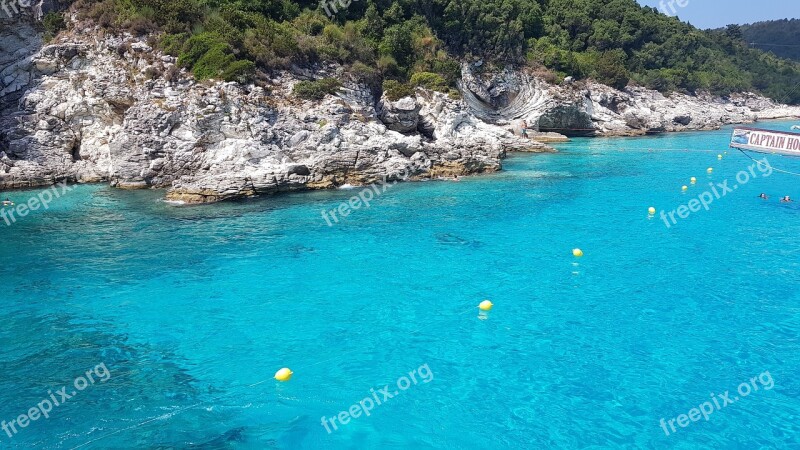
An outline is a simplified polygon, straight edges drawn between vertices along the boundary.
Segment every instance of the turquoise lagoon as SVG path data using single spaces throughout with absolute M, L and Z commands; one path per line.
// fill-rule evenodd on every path
M 511 155 L 501 173 L 455 181 L 398 184 L 329 228 L 320 211 L 336 208 L 360 190 L 299 193 L 200 207 L 176 208 L 159 201 L 164 192 L 124 192 L 101 186 L 80 186 L 8 227 L 3 222 L 0 376 L 0 420 L 14 421 L 64 386 L 74 392 L 74 380 L 102 363 L 111 374 L 107 382 L 97 381 L 10 437 L 0 430 L 1 448 L 320 448 L 798 448 L 800 444 L 800 206 L 778 202 L 780 195 L 800 196 L 798 177 L 775 172 L 767 178 L 761 173 L 711 205 L 668 228 L 659 216 L 648 217 L 648 207 L 671 211 L 752 164 L 745 156 L 727 149 L 730 130 L 622 139 L 577 139 L 550 155 Z M 371 411 L 328 433 L 322 423 L 383 388 L 423 366 L 429 368 L 430 382 L 417 382 Z M 774 387 L 760 389 L 668 435 L 660 425 L 726 393 L 768 371 Z M 271 378 L 283 366 L 296 372 L 290 382 L 280 383 Z M 773 166 L 799 172 L 798 162 L 775 156 Z M 478 302 L 490 298 L 496 306 L 486 317 L 479 317 Z M 38 191 L 7 193 L 19 204 Z M 788 130 L 789 124 L 775 122 L 763 126 Z M 575 246 L 586 252 L 580 260 L 571 255 Z M 692 175 L 699 181 L 684 193 Z

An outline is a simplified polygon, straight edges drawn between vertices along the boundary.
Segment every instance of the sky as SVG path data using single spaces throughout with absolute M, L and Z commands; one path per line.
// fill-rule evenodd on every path
M 640 4 L 655 7 L 663 12 L 678 16 L 681 20 L 686 21 L 699 28 L 718 28 L 732 23 L 743 24 L 767 20 L 790 18 L 800 18 L 800 1 L 796 0 L 672 0 L 676 13 L 668 6 L 671 0 L 637 0 Z M 682 7 L 678 6 L 678 1 L 687 6 Z M 666 10 L 661 9 L 661 4 L 665 6 Z

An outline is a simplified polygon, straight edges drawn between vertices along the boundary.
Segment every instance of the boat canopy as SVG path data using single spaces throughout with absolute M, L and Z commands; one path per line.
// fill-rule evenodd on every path
M 789 156 L 800 157 L 800 133 L 795 133 L 744 127 L 736 127 L 733 131 L 730 147 L 742 150 L 747 150 L 760 153 L 773 154 L 777 154 Z

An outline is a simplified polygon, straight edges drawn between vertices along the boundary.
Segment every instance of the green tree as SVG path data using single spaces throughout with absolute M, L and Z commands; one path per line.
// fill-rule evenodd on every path
M 630 79 L 630 75 L 625 66 L 626 56 L 622 50 L 616 49 L 601 54 L 597 60 L 597 69 L 596 67 L 597 79 L 602 83 L 607 84 L 618 89 L 624 89 L 627 85 Z

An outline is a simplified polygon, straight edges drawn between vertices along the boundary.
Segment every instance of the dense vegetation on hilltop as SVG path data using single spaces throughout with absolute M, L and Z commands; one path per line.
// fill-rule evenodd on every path
M 86 17 L 93 18 L 105 27 L 124 29 L 140 35 L 161 31 L 159 44 L 166 52 L 179 56 L 179 64 L 191 69 L 198 78 L 222 78 L 230 80 L 258 79 L 261 73 L 298 64 L 332 61 L 345 65 L 361 79 L 375 82 L 394 80 L 393 88 L 400 89 L 412 82 L 444 91 L 453 86 L 460 74 L 459 61 L 468 58 L 482 58 L 493 64 L 524 64 L 548 69 L 555 80 L 568 74 L 580 78 L 592 77 L 621 89 L 631 81 L 663 91 L 704 89 L 719 94 L 755 89 L 779 100 L 800 103 L 800 89 L 793 89 L 800 80 L 800 65 L 745 46 L 738 28 L 705 32 L 629 0 L 360 0 L 328 18 L 319 0 L 77 0 L 75 7 Z M 326 86 L 304 86 L 310 92 L 324 92 Z
M 743 37 L 747 43 L 754 43 L 753 47 L 772 52 L 779 57 L 797 60 L 800 61 L 800 19 L 782 20 L 760 22 L 749 25 L 741 26 Z

